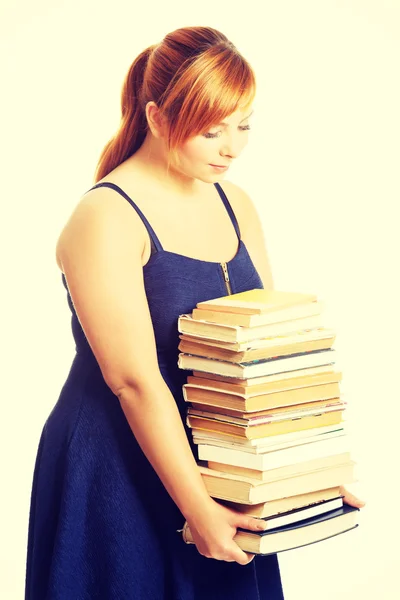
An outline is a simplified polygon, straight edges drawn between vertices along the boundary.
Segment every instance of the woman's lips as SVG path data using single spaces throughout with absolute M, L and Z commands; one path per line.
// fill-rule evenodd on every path
M 228 166 L 222 166 L 214 165 L 210 164 L 210 166 L 219 171 L 223 171 L 229 168 Z

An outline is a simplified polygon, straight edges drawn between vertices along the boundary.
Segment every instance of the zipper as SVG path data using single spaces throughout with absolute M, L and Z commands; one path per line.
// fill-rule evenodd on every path
M 229 276 L 228 269 L 226 262 L 222 262 L 220 263 L 222 268 L 225 282 L 228 293 L 228 295 L 231 295 L 232 293 Z

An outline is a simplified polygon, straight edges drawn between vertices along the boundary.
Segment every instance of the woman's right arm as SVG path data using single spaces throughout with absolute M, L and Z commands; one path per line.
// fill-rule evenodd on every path
M 200 553 L 206 556 L 245 564 L 253 557 L 243 552 L 232 539 L 238 526 L 259 530 L 260 521 L 224 507 L 209 496 L 192 453 L 176 403 L 159 370 L 154 333 L 144 285 L 142 259 L 145 232 L 139 217 L 129 204 L 109 189 L 104 188 L 90 191 L 81 199 L 62 232 L 57 244 L 57 256 L 63 270 L 75 309 L 83 330 L 96 358 L 106 383 L 118 398 L 127 420 L 140 446 L 168 492 L 188 522 L 196 545 Z

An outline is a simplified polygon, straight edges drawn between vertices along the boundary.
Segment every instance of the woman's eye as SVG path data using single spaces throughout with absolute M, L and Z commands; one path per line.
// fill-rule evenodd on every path
M 220 130 L 219 132 L 213 133 L 207 133 L 203 134 L 204 137 L 209 138 L 214 138 L 218 137 L 219 133 L 221 133 Z M 250 125 L 245 125 L 247 126 L 239 126 L 239 129 L 243 131 L 252 129 L 251 128 Z

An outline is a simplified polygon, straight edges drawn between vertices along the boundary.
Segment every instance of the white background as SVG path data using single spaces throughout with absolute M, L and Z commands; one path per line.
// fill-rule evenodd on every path
M 306 548 L 279 555 L 286 600 L 398 599 L 399 544 L 398 503 L 398 423 L 400 415 L 398 379 L 399 297 L 398 293 L 400 114 L 399 64 L 400 54 L 400 7 L 396 0 L 290 0 L 238 3 L 219 1 L 150 3 L 46 0 L 3 2 L 0 15 L 2 72 L 1 117 L 1 245 L 2 321 L 1 506 L 1 559 L 0 598 L 8 600 L 23 598 L 29 503 L 33 469 L 40 432 L 65 380 L 74 352 L 66 295 L 55 260 L 55 240 L 80 196 L 92 186 L 95 166 L 102 148 L 119 125 L 119 103 L 123 77 L 139 52 L 177 27 L 206 24 L 224 32 L 252 64 L 259 84 L 249 144 L 226 178 L 242 186 L 254 200 L 262 218 L 276 289 L 314 292 L 327 303 L 326 322 L 338 332 L 336 343 L 343 375 L 342 391 L 349 405 L 348 414 L 353 431 L 353 450 L 359 482 L 350 489 L 368 502 L 360 514 L 361 527 L 350 533 Z

